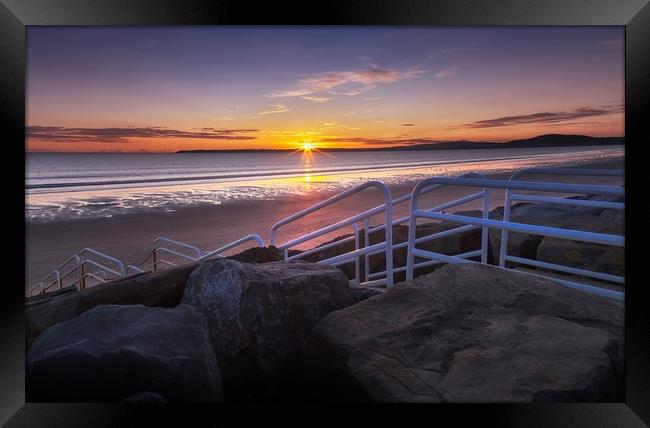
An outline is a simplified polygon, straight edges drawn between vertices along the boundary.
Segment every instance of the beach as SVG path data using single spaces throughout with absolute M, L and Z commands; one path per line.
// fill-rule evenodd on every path
M 41 223 L 27 221 L 26 252 L 26 294 L 30 287 L 55 268 L 68 257 L 86 247 L 95 249 L 139 267 L 151 252 L 155 238 L 162 236 L 197 246 L 203 251 L 214 249 L 252 233 L 259 234 L 264 240 L 265 244 L 269 246 L 269 232 L 272 225 L 294 213 L 309 207 L 339 192 L 337 191 L 309 191 L 313 183 L 303 182 L 303 191 L 295 195 L 287 195 L 268 200 L 244 200 L 218 204 L 205 204 L 177 208 L 173 211 L 150 210 L 101 218 L 79 218 Z M 383 203 L 382 197 L 376 189 L 369 189 L 308 216 L 281 229 L 277 236 L 279 244 L 302 234 L 313 231 Z M 433 206 L 476 191 L 454 187 L 447 187 L 428 194 L 422 200 L 427 206 Z M 622 184 L 621 178 L 589 177 L 530 176 L 527 180 L 540 180 L 597 184 Z M 306 249 L 352 231 L 347 227 L 296 247 L 300 249 Z M 392 197 L 396 198 L 411 193 L 415 181 L 389 185 Z M 581 168 L 623 168 L 623 158 L 580 165 Z M 491 194 L 491 209 L 503 205 L 504 191 L 494 190 Z M 408 214 L 408 202 L 394 206 L 394 218 Z M 479 200 L 455 208 L 451 211 L 480 208 Z M 501 179 L 508 178 L 512 172 L 499 172 L 486 175 L 490 178 Z M 140 267 L 145 270 L 151 269 L 151 257 Z M 253 244 L 247 244 L 232 250 L 230 254 L 240 251 Z M 371 223 L 378 225 L 381 221 L 381 216 L 376 216 Z

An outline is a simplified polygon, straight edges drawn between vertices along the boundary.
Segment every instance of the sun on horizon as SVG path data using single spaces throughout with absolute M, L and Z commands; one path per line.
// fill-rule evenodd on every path
M 433 143 L 443 141 L 502 141 L 525 139 L 545 134 L 562 134 L 613 137 L 624 136 L 624 29 L 612 27 L 504 28 L 403 28 L 381 27 L 328 28 L 260 27 L 236 28 L 208 27 L 204 28 L 40 27 L 27 27 L 27 81 L 26 150 L 36 152 L 174 152 L 182 150 L 293 149 L 308 152 L 323 148 L 375 148 Z

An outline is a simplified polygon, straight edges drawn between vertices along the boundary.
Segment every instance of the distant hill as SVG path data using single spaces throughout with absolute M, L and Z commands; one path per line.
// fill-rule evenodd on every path
M 454 141 L 430 143 L 419 143 L 410 145 L 379 148 L 322 148 L 318 150 L 328 152 L 361 151 L 399 151 L 432 150 L 485 149 L 512 148 L 553 147 L 624 145 L 624 137 L 594 137 L 581 135 L 546 134 L 526 139 L 514 140 L 503 142 Z M 175 153 L 200 153 L 249 152 L 253 153 L 274 152 L 280 151 L 284 152 L 295 151 L 291 149 L 223 149 L 221 150 L 180 150 Z

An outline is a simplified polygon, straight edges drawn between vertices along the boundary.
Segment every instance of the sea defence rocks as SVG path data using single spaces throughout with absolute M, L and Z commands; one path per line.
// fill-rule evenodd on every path
M 140 304 L 153 307 L 174 307 L 180 303 L 188 276 L 201 263 L 193 263 L 183 266 L 152 272 L 146 272 L 78 291 L 65 290 L 61 293 L 53 292 L 26 299 L 26 345 L 28 350 L 35 337 L 48 327 L 57 323 L 70 320 L 90 309 L 99 305 L 108 305 L 112 304 L 129 305 Z M 253 263 L 262 263 L 280 260 L 280 255 L 276 247 L 254 247 L 227 258 L 231 259 Z
M 404 402 L 537 402 L 560 401 L 619 401 L 623 400 L 624 358 L 623 326 L 625 309 L 622 304 L 563 287 L 548 280 L 484 265 L 445 265 L 435 272 L 395 286 L 379 295 L 328 315 L 316 325 L 307 339 L 301 372 L 301 398 L 340 401 Z
M 243 251 L 235 255 L 226 257 L 228 259 L 234 260 L 245 263 L 267 263 L 282 260 L 282 257 L 278 249 L 274 246 L 270 246 L 268 247 L 253 247 Z
M 278 398 L 282 396 L 293 366 L 295 356 L 313 326 L 329 312 L 351 305 L 353 301 L 346 277 L 341 271 L 333 267 L 302 262 L 250 264 L 229 260 L 217 260 L 204 263 L 194 270 L 188 279 L 182 302 L 196 307 L 206 318 L 211 340 L 224 377 L 224 390 L 228 400 L 250 400 Z
M 153 308 L 140 305 L 100 305 L 71 320 L 52 326 L 37 337 L 27 356 L 27 400 L 33 402 L 91 402 L 124 400 L 134 402 L 158 401 L 173 402 L 213 402 L 222 400 L 221 375 L 209 339 L 206 320 L 196 309 L 185 304 L 173 308 Z
M 100 285 L 94 287 L 36 302 L 31 305 L 28 299 L 26 310 L 26 333 L 27 349 L 38 335 L 47 328 L 55 324 L 73 319 L 88 310 L 100 305 L 134 305 L 138 304 L 153 307 L 172 307 L 179 304 L 189 275 L 197 264 L 193 264 L 161 271 L 146 273 Z

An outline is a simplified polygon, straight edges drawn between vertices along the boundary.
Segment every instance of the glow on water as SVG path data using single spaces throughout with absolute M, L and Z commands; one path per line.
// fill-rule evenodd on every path
M 395 162 L 380 164 L 367 163 L 355 166 L 349 164 L 341 153 L 320 153 L 310 150 L 304 150 L 291 172 L 284 174 L 273 171 L 274 174 L 240 178 L 234 177 L 187 181 L 171 179 L 162 183 L 134 183 L 103 185 L 93 185 L 92 180 L 79 187 L 30 189 L 26 193 L 26 218 L 37 222 L 79 217 L 110 217 L 118 214 L 155 209 L 166 211 L 172 211 L 185 206 L 208 204 L 219 204 L 242 200 L 264 200 L 288 197 L 300 197 L 313 192 L 335 192 L 367 180 L 378 179 L 390 184 L 413 182 L 429 176 L 446 175 L 458 175 L 472 170 L 492 173 L 539 166 L 579 165 L 583 163 L 624 157 L 624 150 L 620 147 L 609 148 L 583 148 L 559 153 L 548 150 L 517 150 L 505 153 L 509 149 L 496 150 L 504 153 L 500 154 L 476 150 L 469 154 L 463 150 L 464 160 L 453 159 L 453 151 L 443 154 L 443 159 L 437 159 L 430 162 L 418 162 L 412 157 L 400 162 L 400 152 L 394 153 Z M 343 167 L 337 167 L 337 158 L 342 160 Z M 42 171 L 32 171 L 34 176 L 43 175 Z M 260 170 L 273 170 L 267 166 L 260 166 Z

